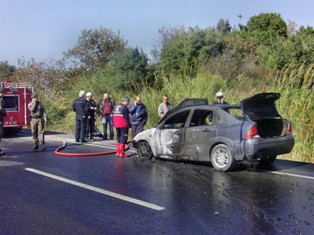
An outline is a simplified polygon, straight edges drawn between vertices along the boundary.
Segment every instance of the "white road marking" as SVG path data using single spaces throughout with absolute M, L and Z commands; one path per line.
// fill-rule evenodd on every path
M 297 177 L 301 178 L 310 179 L 314 180 L 314 177 L 301 175 L 284 172 L 276 171 L 265 171 L 263 172 L 268 172 L 268 173 L 281 175 L 288 176 Z
M 38 170 L 31 168 L 25 168 L 25 170 L 41 175 L 60 181 L 77 186 L 86 189 L 99 193 L 115 198 L 126 201 L 145 207 L 155 210 L 161 211 L 166 209 L 157 205 L 140 200 L 126 196 L 116 193 L 99 188 L 95 187 L 82 183 L 65 178 L 48 173 Z

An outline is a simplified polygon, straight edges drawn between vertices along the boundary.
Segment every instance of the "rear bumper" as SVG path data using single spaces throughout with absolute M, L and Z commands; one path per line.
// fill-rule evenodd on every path
M 242 147 L 243 152 L 245 156 L 248 160 L 252 160 L 260 158 L 260 157 L 273 156 L 290 153 L 292 151 L 294 144 L 294 138 L 291 134 L 283 137 L 277 137 L 266 139 L 261 138 L 257 138 L 246 140 L 243 142 Z

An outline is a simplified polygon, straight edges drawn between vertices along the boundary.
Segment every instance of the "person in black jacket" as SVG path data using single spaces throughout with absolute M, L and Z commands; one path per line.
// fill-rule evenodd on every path
M 73 111 L 76 112 L 76 118 L 75 137 L 75 141 L 78 142 L 86 142 L 86 138 L 85 140 L 86 135 L 86 131 L 87 121 L 88 111 L 90 107 L 88 102 L 87 101 L 84 97 L 85 95 L 85 91 L 81 90 L 79 93 L 79 98 L 78 98 L 73 102 L 72 107 Z
M 133 139 L 138 133 L 139 133 L 144 130 L 144 125 L 147 123 L 148 117 L 147 111 L 145 105 L 141 102 L 141 98 L 140 96 L 136 96 L 136 98 L 134 102 L 129 106 L 130 119 L 131 125 L 131 134 Z
M 86 127 L 87 133 L 87 138 L 90 140 L 94 140 L 95 124 L 95 111 L 97 110 L 97 106 L 95 102 L 92 98 L 92 94 L 91 92 L 87 92 L 86 95 L 86 99 L 89 104 L 89 107 L 87 121 L 87 129 Z
M 224 105 L 228 105 L 229 104 L 225 101 L 224 96 L 224 94 L 220 91 L 216 93 L 216 101 L 211 104 L 213 105 L 217 105 L 222 107 L 222 109 L 229 113 L 229 109 L 227 108 L 223 108 Z

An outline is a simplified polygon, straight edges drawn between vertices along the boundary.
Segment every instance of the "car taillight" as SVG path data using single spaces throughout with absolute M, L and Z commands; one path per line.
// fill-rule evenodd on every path
M 291 122 L 288 121 L 287 124 L 287 128 L 285 134 L 285 135 L 290 134 L 292 134 L 292 127 Z
M 255 125 L 251 127 L 247 132 L 244 137 L 244 139 L 249 139 L 260 136 L 258 134 L 258 133 L 256 125 Z

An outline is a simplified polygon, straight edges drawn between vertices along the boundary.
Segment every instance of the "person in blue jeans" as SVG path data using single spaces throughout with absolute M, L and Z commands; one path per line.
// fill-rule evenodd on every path
M 99 107 L 102 114 L 103 132 L 104 132 L 103 137 L 104 141 L 108 139 L 107 129 L 109 124 L 109 135 L 110 139 L 113 139 L 114 137 L 113 123 L 112 116 L 112 112 L 113 108 L 115 105 L 115 101 L 111 98 L 109 93 L 105 93 L 103 96 L 103 99 Z

